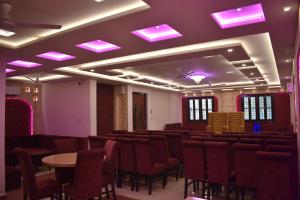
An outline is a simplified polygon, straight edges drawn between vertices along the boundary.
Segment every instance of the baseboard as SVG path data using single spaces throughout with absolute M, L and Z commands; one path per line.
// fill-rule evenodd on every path
M 7 198 L 6 199 L 6 194 L 0 194 L 0 200 L 6 200 Z

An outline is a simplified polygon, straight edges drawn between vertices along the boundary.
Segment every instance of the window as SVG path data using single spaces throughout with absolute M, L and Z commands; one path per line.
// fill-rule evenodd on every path
M 188 112 L 189 110 L 188 116 L 190 121 L 203 121 L 207 120 L 208 116 L 208 113 L 213 112 L 213 98 L 211 97 L 199 97 L 195 98 L 189 98 L 188 101 Z
M 273 104 L 272 95 L 262 94 L 264 95 L 243 95 L 242 98 L 242 105 L 244 113 L 245 120 L 273 120 Z

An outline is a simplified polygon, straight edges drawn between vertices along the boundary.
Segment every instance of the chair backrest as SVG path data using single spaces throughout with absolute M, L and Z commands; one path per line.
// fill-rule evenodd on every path
M 33 195 L 36 190 L 36 180 L 34 168 L 30 155 L 27 153 L 21 148 L 18 148 L 18 147 L 14 149 L 14 152 L 17 156 L 19 160 L 20 166 L 21 164 L 21 168 L 23 179 L 23 189 L 25 194 L 28 195 Z
M 170 157 L 176 158 L 180 161 L 182 162 L 183 161 L 182 150 L 182 145 L 183 139 L 184 139 L 182 134 L 180 133 L 166 133 L 167 140 L 168 146 Z
M 195 141 L 184 141 L 182 145 L 183 145 L 183 156 L 184 174 L 185 178 L 186 178 L 194 180 L 205 181 L 206 179 L 206 163 L 204 147 L 203 142 Z
M 148 136 L 148 139 L 150 139 L 152 144 L 153 154 L 153 161 L 157 163 L 169 164 L 168 163 L 169 153 L 168 149 L 168 145 L 167 141 L 166 136 L 160 135 L 151 135 L 153 136 Z
M 257 152 L 258 168 L 258 188 L 257 193 L 258 200 L 293 200 L 294 188 L 292 178 L 293 174 L 292 173 L 292 155 L 289 153 L 267 152 L 259 151 Z
M 132 139 L 122 138 L 118 138 L 117 141 L 118 141 L 119 153 L 119 169 L 123 171 L 134 172 L 136 171 L 136 158 L 134 146 L 134 140 Z
M 294 196 L 296 199 L 297 193 L 297 186 L 298 168 L 298 150 L 296 145 L 269 145 L 267 146 L 266 147 L 266 151 L 273 152 L 291 153 L 292 157 L 292 163 L 293 183 L 295 184 L 292 184 L 296 187 L 294 190 Z
M 230 173 L 229 152 L 229 147 L 228 143 L 222 142 L 204 142 L 205 149 L 206 153 L 207 173 L 207 178 L 209 183 L 216 183 L 226 185 L 230 184 L 229 183 Z
M 107 138 L 102 136 L 88 136 L 89 145 L 90 149 L 97 149 L 104 148 L 105 143 L 107 140 Z
M 154 163 L 153 162 L 153 152 L 151 142 L 149 139 L 136 139 L 135 138 L 134 143 L 136 158 L 136 165 L 137 173 L 145 175 L 150 175 L 153 168 Z
M 114 140 L 107 140 L 105 143 L 104 149 L 106 157 L 105 162 L 105 171 L 111 173 L 109 174 L 114 174 L 114 170 L 118 168 L 118 142 Z
M 240 138 L 239 142 L 241 143 L 250 144 L 256 144 L 263 145 L 264 140 L 262 139 L 264 138 Z
M 76 195 L 79 199 L 85 199 L 94 197 L 99 195 L 99 192 L 102 187 L 103 162 L 104 158 L 104 150 L 100 150 L 79 151 L 77 155 L 77 159 L 75 169 L 75 178 L 74 183 Z
M 289 139 L 277 139 L 269 138 L 265 140 L 265 145 L 289 145 L 291 144 L 291 140 Z
M 242 144 L 236 143 L 238 144 L 234 144 L 235 169 L 236 175 L 236 183 L 238 187 L 242 187 L 256 189 L 257 187 L 257 182 L 258 170 L 256 157 L 256 153 L 257 151 L 261 151 L 262 149 L 261 145 L 257 144 Z
M 66 139 L 55 139 L 54 142 L 54 148 L 56 153 L 72 153 L 77 152 L 77 143 L 76 139 L 70 138 Z

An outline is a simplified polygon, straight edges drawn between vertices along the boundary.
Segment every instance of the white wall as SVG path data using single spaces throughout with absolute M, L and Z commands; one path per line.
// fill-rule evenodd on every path
M 5 165 L 4 161 L 5 153 L 5 69 L 4 67 L 0 67 L 0 199 L 5 192 Z
M 79 81 L 69 81 L 50 83 L 43 84 L 42 88 L 43 108 L 43 117 L 45 130 L 45 134 L 51 135 L 52 134 L 58 135 L 69 136 L 85 137 L 89 135 L 96 135 L 96 81 L 91 80 Z
M 132 131 L 133 127 L 132 116 L 132 93 L 134 92 L 147 93 L 147 129 L 154 130 L 160 130 L 164 128 L 165 124 L 172 123 L 182 123 L 182 94 L 178 93 L 161 90 L 132 86 L 128 86 L 128 131 Z

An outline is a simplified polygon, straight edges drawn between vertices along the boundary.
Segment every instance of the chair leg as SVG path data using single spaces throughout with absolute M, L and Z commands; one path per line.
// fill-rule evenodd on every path
M 226 200 L 229 200 L 229 186 L 226 186 Z
M 196 193 L 196 181 L 193 180 L 193 192 Z
M 240 188 L 237 187 L 236 190 L 236 195 L 235 199 L 238 200 L 239 200 L 240 192 Z
M 111 185 L 112 189 L 112 192 L 113 200 L 117 200 L 116 195 L 115 189 L 115 185 L 113 184 Z
M 109 193 L 108 185 L 105 186 L 105 191 L 107 200 L 111 199 L 110 198 Z
M 211 184 L 208 183 L 207 192 L 207 199 L 210 199 L 210 194 Z
M 149 190 L 148 195 L 151 195 L 152 194 L 152 190 L 153 178 L 152 176 L 149 176 Z
M 136 173 L 136 190 L 138 193 L 139 189 L 139 178 L 140 178 L 138 173 L 137 175 Z
M 242 198 L 240 199 L 244 200 L 245 192 L 245 188 L 243 188 L 242 191 Z
M 119 170 L 117 174 L 117 187 L 120 188 L 122 187 L 122 174 L 120 170 Z
M 206 186 L 204 180 L 202 183 L 202 197 L 205 198 L 205 188 Z
M 130 176 L 131 190 L 131 191 L 135 191 L 134 190 L 135 183 L 136 175 L 135 173 L 131 173 Z
M 188 180 L 189 179 L 185 178 L 185 182 L 184 191 L 184 199 L 188 198 L 187 197 L 188 191 Z
M 176 181 L 178 181 L 179 176 L 179 172 L 180 168 L 178 164 L 176 167 Z
M 169 173 L 165 172 L 162 174 L 162 178 L 163 188 L 165 188 L 167 184 L 168 180 L 168 174 Z

